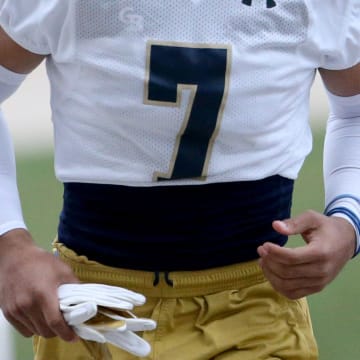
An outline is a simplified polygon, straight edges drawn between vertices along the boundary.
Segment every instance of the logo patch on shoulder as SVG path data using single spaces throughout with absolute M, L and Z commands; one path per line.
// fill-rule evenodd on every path
M 266 0 L 266 7 L 268 8 L 272 8 L 276 6 L 277 5 L 275 1 L 273 0 Z M 242 0 L 242 3 L 248 6 L 252 6 L 252 4 L 253 0 Z

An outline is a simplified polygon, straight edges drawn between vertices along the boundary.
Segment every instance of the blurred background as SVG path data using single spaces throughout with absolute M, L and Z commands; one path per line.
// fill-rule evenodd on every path
M 23 84 L 15 95 L 5 103 L 3 108 L 14 140 L 17 159 L 17 171 L 19 188 L 23 204 L 24 215 L 29 228 L 38 244 L 44 248 L 50 250 L 52 241 L 55 237 L 58 218 L 61 207 L 62 193 L 61 186 L 54 177 L 52 152 L 53 146 L 52 128 L 49 101 L 49 89 L 44 66 L 40 66 Z M 356 360 L 360 358 L 360 343 L 358 338 L 360 331 L 360 315 L 359 310 L 360 289 L 358 278 L 360 271 L 360 259 L 358 258 L 349 262 L 341 274 L 323 292 L 309 297 L 315 334 L 318 340 L 321 360 Z M 321 212 L 323 208 L 322 173 L 322 151 L 324 128 L 327 115 L 327 101 L 318 77 L 314 85 L 311 98 L 311 124 L 314 135 L 314 149 L 306 161 L 296 184 L 293 211 L 293 216 L 310 208 Z M 8 328 L 5 321 L 0 319 L 0 342 L 3 360 L 32 360 L 31 340 L 23 338 Z M 289 246 L 300 246 L 303 242 L 299 237 L 290 238 Z M 10 354 L 4 356 L 5 344 L 11 344 Z

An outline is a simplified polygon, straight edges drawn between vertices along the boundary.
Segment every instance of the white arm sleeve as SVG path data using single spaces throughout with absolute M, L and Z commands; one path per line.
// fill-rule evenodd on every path
M 349 97 L 342 97 L 336 96 L 328 92 L 329 101 L 331 113 L 328 121 L 325 139 L 324 152 L 324 173 L 325 195 L 325 214 L 343 217 L 349 221 L 354 227 L 356 233 L 357 243 L 355 255 L 360 252 L 360 94 Z
M 16 179 L 16 171 L 15 158 L 13 146 L 9 132 L 0 109 L 0 235 L 15 228 L 26 228 L 23 218 L 20 202 Z M 22 75 L 16 74 L 0 66 L 0 104 L 10 96 L 18 87 L 24 78 L 26 76 Z

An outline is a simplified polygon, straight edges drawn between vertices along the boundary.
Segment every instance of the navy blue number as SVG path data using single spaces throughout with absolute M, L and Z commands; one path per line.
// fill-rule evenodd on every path
M 179 135 L 168 174 L 158 174 L 154 177 L 158 180 L 170 179 L 205 178 L 212 146 L 222 114 L 227 87 L 229 69 L 228 64 L 229 49 L 214 47 L 191 47 L 157 44 L 150 44 L 150 54 L 148 66 L 148 79 L 146 99 L 147 102 L 161 105 L 178 104 L 181 91 L 189 87 L 193 92 L 192 104 Z
M 267 8 L 272 8 L 276 6 L 276 2 L 273 0 L 267 0 L 266 3 Z M 252 6 L 252 0 L 242 0 L 242 3 L 249 6 Z

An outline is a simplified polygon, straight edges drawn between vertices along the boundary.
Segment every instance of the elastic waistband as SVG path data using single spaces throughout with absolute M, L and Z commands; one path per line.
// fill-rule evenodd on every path
M 283 246 L 286 242 L 288 237 L 275 231 L 271 225 L 273 220 L 290 217 L 291 201 L 294 181 L 278 175 L 252 181 L 225 182 L 196 185 L 138 187 L 134 186 L 64 182 L 64 201 L 58 228 L 59 241 L 76 252 L 107 266 L 147 271 L 191 271 L 221 267 L 258 259 L 257 248 L 265 242 L 271 242 Z M 168 204 L 176 204 L 173 208 Z
M 66 263 L 71 266 L 76 276 L 83 282 L 94 282 L 123 287 L 142 293 L 147 297 L 159 297 L 168 298 L 175 297 L 198 296 L 233 289 L 241 289 L 259 283 L 266 281 L 261 269 L 256 261 L 246 262 L 234 265 L 197 271 L 178 271 L 166 273 L 162 273 L 132 270 L 106 266 L 77 254 L 60 243 L 54 242 L 54 252 L 58 256 Z

